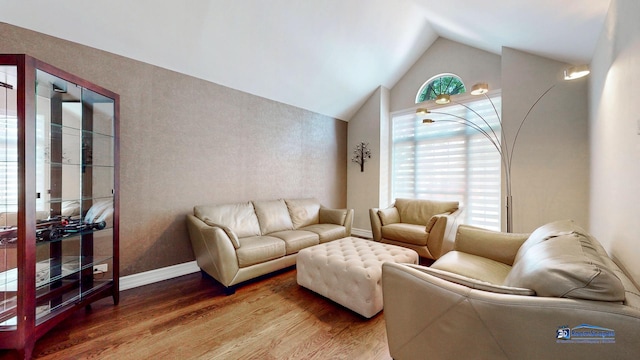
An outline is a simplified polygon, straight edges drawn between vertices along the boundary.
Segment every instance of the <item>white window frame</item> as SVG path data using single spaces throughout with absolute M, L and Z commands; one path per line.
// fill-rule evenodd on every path
M 459 222 L 499 231 L 501 229 L 502 167 L 500 152 L 495 148 L 500 146 L 498 139 L 495 145 L 476 129 L 460 124 L 462 120 L 454 116 L 437 114 L 435 112 L 451 113 L 473 122 L 493 136 L 492 130 L 500 140 L 501 92 L 498 90 L 481 97 L 468 95 L 459 95 L 452 98 L 453 102 L 448 105 L 437 105 L 432 101 L 424 102 L 413 108 L 391 113 L 390 130 L 390 162 L 389 167 L 391 191 L 391 199 L 400 198 L 410 198 L 453 201 L 459 201 L 463 211 Z M 426 115 L 437 122 L 423 125 L 422 120 L 425 116 L 417 116 L 415 110 L 420 107 L 426 107 L 435 113 Z M 403 155 L 398 153 L 403 148 L 408 151 Z M 405 183 L 401 182 L 404 175 Z M 483 120 L 489 123 L 492 129 Z

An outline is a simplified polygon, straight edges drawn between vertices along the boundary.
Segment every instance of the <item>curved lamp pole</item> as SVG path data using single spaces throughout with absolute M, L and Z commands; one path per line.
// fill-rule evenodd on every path
M 506 228 L 507 232 L 513 232 L 512 215 L 513 208 L 512 203 L 511 168 L 513 155 L 519 134 L 524 124 L 528 118 L 531 112 L 544 96 L 558 84 L 553 84 L 537 98 L 528 110 L 525 116 L 521 121 L 512 142 L 508 144 L 504 131 L 500 131 L 500 136 L 498 136 L 496 130 L 487 122 L 485 118 L 472 108 L 464 104 L 453 101 L 455 104 L 460 105 L 466 108 L 476 115 L 482 122 L 482 126 L 475 122 L 463 117 L 454 114 L 443 112 L 431 111 L 425 108 L 418 108 L 415 113 L 420 116 L 431 114 L 445 115 L 453 117 L 453 119 L 434 120 L 429 118 L 422 119 L 423 124 L 428 124 L 436 122 L 451 122 L 460 124 L 468 127 L 478 132 L 488 139 L 500 155 L 502 164 L 505 170 L 506 208 Z M 486 83 L 473 85 L 471 95 L 484 95 L 486 99 L 490 102 L 497 117 L 501 130 L 503 126 L 502 120 L 491 98 L 487 95 L 488 87 Z M 583 65 L 567 69 L 564 73 L 564 80 L 571 80 L 588 75 L 589 71 L 587 67 Z M 435 102 L 439 104 L 447 104 L 451 102 L 449 95 L 441 94 Z

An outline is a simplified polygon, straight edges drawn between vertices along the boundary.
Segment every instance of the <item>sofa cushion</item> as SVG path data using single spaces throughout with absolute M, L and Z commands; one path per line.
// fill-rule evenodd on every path
M 347 213 L 347 209 L 334 209 L 320 208 L 319 213 L 319 223 L 324 224 L 328 224 L 343 225 L 346 218 Z
M 529 248 L 555 237 L 572 234 L 576 230 L 576 225 L 570 220 L 565 220 L 561 221 L 557 221 L 545 224 L 534 230 L 519 248 L 514 259 L 515 263 L 518 259 L 526 254 Z
M 502 285 L 512 268 L 504 263 L 487 258 L 454 250 L 445 254 L 432 264 L 431 268 L 457 274 L 462 276 L 497 285 Z
M 281 239 L 269 236 L 252 236 L 239 239 L 241 246 L 236 250 L 239 268 L 241 268 L 265 262 L 282 257 L 286 255 L 286 249 L 285 242 Z
M 276 237 L 283 240 L 285 242 L 286 252 L 287 255 L 293 254 L 304 248 L 319 244 L 319 235 L 315 233 L 309 231 L 297 230 L 285 230 L 287 231 L 276 232 L 269 234 L 269 236 Z
M 264 235 L 274 232 L 293 229 L 293 225 L 286 205 L 283 199 L 278 200 L 264 201 L 255 201 L 253 202 L 260 226 L 261 234 Z
M 295 229 L 298 229 L 309 225 L 318 224 L 319 222 L 319 211 L 321 206 L 319 201 L 314 198 L 307 198 L 303 199 L 284 199 L 292 222 Z
M 433 215 L 447 213 L 452 213 L 458 209 L 458 202 L 454 201 L 437 201 L 429 200 L 407 199 L 396 199 L 395 206 L 398 210 L 401 222 L 425 226 L 429 220 Z
M 605 301 L 625 301 L 625 290 L 620 280 L 615 274 L 614 270 L 608 267 L 604 258 L 607 254 L 599 243 L 582 229 L 570 221 L 562 221 L 549 224 L 544 231 L 534 231 L 518 252 L 511 271 L 505 280 L 504 285 L 509 286 L 533 289 L 539 296 L 561 297 Z
M 400 216 L 397 208 L 395 207 L 390 207 L 392 208 L 382 209 L 378 210 L 378 215 L 380 219 L 383 226 L 400 222 Z
M 382 227 L 381 232 L 383 238 L 402 242 L 415 245 L 424 246 L 427 244 L 428 234 L 425 230 L 425 224 L 418 225 L 407 223 L 396 223 L 388 225 Z
M 320 243 L 323 243 L 347 237 L 346 228 L 343 226 L 332 224 L 315 224 L 299 229 L 302 230 L 308 231 L 318 234 Z
M 194 209 L 194 215 L 205 223 L 209 222 L 214 224 L 218 224 L 226 226 L 232 230 L 239 237 L 255 236 L 260 235 L 260 228 L 257 217 L 254 211 L 254 206 L 249 202 L 244 203 L 215 205 L 208 205 L 196 206 Z

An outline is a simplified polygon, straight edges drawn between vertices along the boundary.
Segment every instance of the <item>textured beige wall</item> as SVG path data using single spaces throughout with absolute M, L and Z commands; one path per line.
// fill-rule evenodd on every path
M 346 200 L 347 123 L 342 121 L 262 98 L 130 59 L 9 25 L 0 22 L 0 53 L 26 53 L 120 94 L 121 124 L 120 235 L 121 275 L 127 275 L 190 261 L 194 259 L 186 231 L 185 216 L 197 204 L 234 202 L 251 200 L 316 196 L 325 206 L 345 207 Z M 186 57 L 190 54 L 169 54 Z

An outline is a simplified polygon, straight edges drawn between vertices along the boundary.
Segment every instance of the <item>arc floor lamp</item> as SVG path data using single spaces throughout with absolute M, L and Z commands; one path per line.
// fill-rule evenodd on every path
M 505 172 L 506 208 L 506 228 L 507 232 L 512 232 L 512 202 L 511 171 L 512 159 L 515 146 L 520 132 L 531 112 L 535 107 L 558 83 L 554 83 L 538 97 L 528 110 L 525 116 L 521 121 L 512 142 L 508 145 L 504 131 L 499 130 L 500 136 L 496 135 L 499 129 L 493 127 L 476 111 L 465 104 L 452 101 L 449 94 L 441 94 L 436 97 L 435 103 L 439 105 L 448 104 L 452 102 L 466 108 L 470 111 L 477 117 L 476 121 L 465 118 L 457 115 L 444 112 L 432 111 L 426 108 L 417 108 L 416 115 L 423 118 L 422 123 L 427 124 L 438 122 L 454 122 L 469 127 L 480 133 L 490 141 L 493 146 L 498 152 Z M 585 76 L 590 73 L 588 66 L 584 65 L 574 66 L 564 70 L 564 80 L 574 80 Z M 491 99 L 487 94 L 489 90 L 488 83 L 479 83 L 472 86 L 471 95 L 484 95 L 492 105 L 499 122 L 500 128 L 502 128 L 502 119 Z M 436 120 L 425 118 L 429 114 L 434 114 L 450 116 L 453 118 L 448 119 Z

